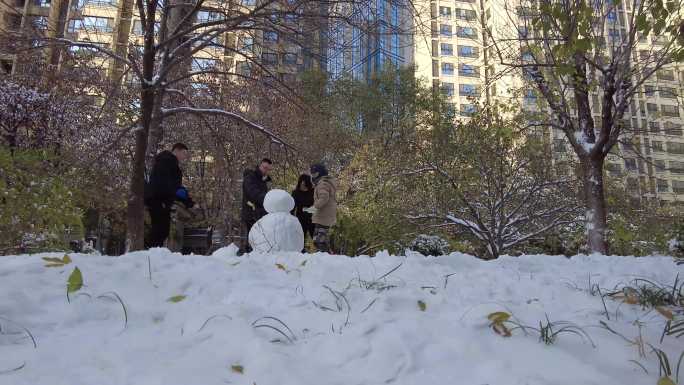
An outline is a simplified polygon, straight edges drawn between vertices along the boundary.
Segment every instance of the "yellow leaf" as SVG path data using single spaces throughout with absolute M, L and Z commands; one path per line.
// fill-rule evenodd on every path
M 658 380 L 657 385 L 677 385 L 673 380 L 666 376 L 664 377 L 662 377 Z
M 279 263 L 277 263 L 275 264 L 277 268 L 283 270 L 283 271 L 287 271 L 286 267 L 283 265 Z
M 486 317 L 494 324 L 495 323 L 501 323 L 505 322 L 509 320 L 511 315 L 509 313 L 505 312 L 495 312 L 490 314 Z
M 675 317 L 674 316 L 671 310 L 665 307 L 660 306 L 656 306 L 658 307 L 655 307 L 656 311 L 657 311 L 662 315 L 669 320 L 671 320 Z
M 187 297 L 184 295 L 177 295 L 171 297 L 167 300 L 168 302 L 177 303 L 182 301 Z
M 239 365 L 232 365 L 231 368 L 232 371 L 236 373 L 242 374 L 244 373 L 244 369 L 243 366 Z
M 53 257 L 43 257 L 42 259 L 47 262 L 56 263 L 63 263 L 62 259 Z
M 421 311 L 426 311 L 427 306 L 426 303 L 420 300 L 416 303 L 418 303 L 418 306 Z
M 61 262 L 66 265 L 67 264 L 71 263 L 72 261 L 72 260 L 69 255 L 64 254 L 66 255 L 63 257 Z

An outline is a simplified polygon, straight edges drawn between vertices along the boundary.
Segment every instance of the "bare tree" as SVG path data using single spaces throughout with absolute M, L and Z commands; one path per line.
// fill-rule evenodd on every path
M 645 83 L 668 68 L 671 64 L 684 59 L 681 41 L 678 36 L 682 20 L 682 2 L 677 0 L 665 2 L 654 0 L 605 1 L 601 0 L 523 0 L 516 4 L 506 3 L 505 9 L 508 20 L 505 27 L 488 30 L 497 59 L 508 69 L 521 70 L 526 82 L 540 94 L 551 117 L 547 123 L 552 127 L 563 132 L 579 161 L 585 201 L 588 245 L 592 252 L 608 253 L 606 238 L 607 214 L 603 173 L 605 159 L 624 135 L 629 133 L 629 125 L 625 119 L 627 111 L 636 109 L 635 99 Z M 592 102 L 592 93 L 602 100 L 596 106 Z M 650 38 L 653 44 L 646 44 Z
M 428 184 L 435 186 L 432 204 L 408 216 L 412 220 L 431 220 L 441 227 L 457 227 L 468 233 L 485 248 L 489 257 L 496 258 L 506 251 L 542 237 L 552 230 L 576 220 L 578 214 L 572 177 L 557 173 L 552 167 L 548 153 L 539 142 L 521 132 L 526 118 L 519 116 L 515 118 L 503 118 L 496 109 L 485 109 L 470 120 L 455 127 L 447 127 L 431 131 L 418 153 L 417 168 L 406 173 L 421 175 Z
M 352 24 L 357 23 L 362 29 L 367 21 L 355 18 L 353 10 L 363 6 L 371 10 L 371 2 L 365 3 L 352 0 L 319 1 L 305 0 L 266 0 L 247 6 L 232 0 L 218 3 L 201 0 L 187 2 L 136 0 L 132 9 L 123 3 L 119 13 L 128 18 L 135 13 L 140 20 L 139 37 L 123 38 L 117 33 L 113 50 L 98 43 L 71 40 L 57 36 L 48 36 L 43 39 L 49 47 L 63 46 L 93 50 L 109 59 L 111 72 L 119 76 L 117 80 L 139 91 L 138 110 L 127 125 L 135 140 L 135 148 L 132 155 L 128 205 L 128 242 L 131 250 L 141 249 L 143 245 L 144 182 L 146 163 L 157 150 L 164 137 L 164 122 L 172 116 L 220 116 L 240 126 L 249 128 L 281 146 L 289 146 L 270 129 L 247 118 L 246 112 L 255 106 L 242 106 L 236 109 L 225 109 L 220 106 L 197 106 L 191 100 L 198 87 L 196 79 L 203 75 L 238 83 L 243 79 L 268 82 L 264 86 L 277 88 L 286 95 L 296 94 L 285 79 L 281 79 L 267 62 L 275 55 L 286 55 L 290 47 L 298 47 L 315 59 L 331 44 L 317 31 L 325 31 L 330 20 Z M 215 57 L 230 55 L 242 62 L 242 66 L 221 64 Z M 297 104 L 297 97 L 289 97 L 290 103 Z

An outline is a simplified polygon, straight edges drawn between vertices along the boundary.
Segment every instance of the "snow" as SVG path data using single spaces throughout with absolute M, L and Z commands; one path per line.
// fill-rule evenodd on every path
M 638 276 L 669 284 L 684 270 L 665 257 L 633 258 L 629 257 L 577 256 L 570 259 L 554 256 L 505 257 L 486 262 L 463 254 L 426 258 L 414 253 L 396 257 L 384 252 L 373 258 L 291 253 L 257 254 L 237 258 L 232 248 L 220 250 L 212 256 L 182 256 L 160 248 L 116 257 L 71 254 L 72 262 L 62 267 L 46 267 L 41 257 L 63 257 L 59 254 L 2 257 L 0 268 L 0 385 L 105 385 L 270 384 L 291 385 L 376 384 L 605 385 L 652 385 L 657 382 L 658 366 L 655 354 L 640 359 L 637 348 L 598 326 L 601 319 L 631 339 L 639 335 L 635 320 L 643 321 L 643 339 L 663 349 L 675 362 L 682 350 L 682 341 L 669 337 L 659 343 L 665 321 L 658 313 L 608 299 L 605 304 L 613 315 L 607 322 L 601 299 L 588 294 L 589 282 L 611 289 Z M 538 342 L 538 336 L 517 330 L 508 339 L 494 333 L 488 325 L 487 314 L 505 310 L 525 325 L 538 326 L 540 320 L 571 321 L 583 327 L 596 346 L 574 335 L 562 334 L 553 346 Z M 83 274 L 84 288 L 66 298 L 66 281 L 76 265 Z M 112 294 L 98 299 L 99 295 L 115 292 L 125 303 L 128 321 L 125 326 L 122 307 Z M 28 329 L 36 339 L 36 349 L 21 327 Z M 649 375 L 628 360 L 636 360 L 649 370 Z M 185 295 L 177 303 L 168 298 Z M 21 370 L 4 372 L 24 365 Z
M 594 143 L 590 143 L 588 138 L 584 131 L 578 131 L 576 132 L 575 133 L 575 138 L 577 142 L 580 146 L 582 146 L 586 153 L 591 153 L 594 147 Z
M 254 224 L 250 230 L 249 235 L 249 242 L 251 247 L 256 251 L 262 253 L 267 253 L 285 251 L 296 252 L 304 249 L 304 235 L 302 227 L 298 219 L 289 212 L 294 209 L 295 203 L 291 195 L 283 190 L 275 189 L 268 192 L 264 199 L 264 207 L 268 213 Z
M 287 192 L 283 190 L 278 189 L 274 189 L 269 191 L 266 195 L 264 199 L 264 208 L 268 213 L 289 212 L 293 210 L 295 206 L 295 202 L 291 195 Z

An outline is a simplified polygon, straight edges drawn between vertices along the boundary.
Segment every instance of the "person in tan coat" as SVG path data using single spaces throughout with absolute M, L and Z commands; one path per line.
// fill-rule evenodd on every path
M 336 197 L 337 187 L 335 179 L 328 175 L 328 170 L 323 164 L 314 164 L 310 170 L 312 179 L 315 185 L 313 206 L 305 211 L 313 214 L 312 221 L 315 226 L 313 241 L 318 251 L 323 252 L 330 252 L 330 240 L 329 229 L 336 223 L 337 203 Z

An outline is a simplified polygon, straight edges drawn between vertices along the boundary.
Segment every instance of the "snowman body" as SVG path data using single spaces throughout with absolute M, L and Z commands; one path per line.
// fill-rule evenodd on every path
M 294 209 L 295 201 L 286 191 L 276 189 L 268 192 L 264 199 L 264 207 L 268 214 L 263 217 L 252 226 L 249 233 L 249 244 L 255 252 L 261 253 L 284 252 L 299 252 L 303 250 L 304 246 L 304 233 L 298 219 L 289 213 Z

